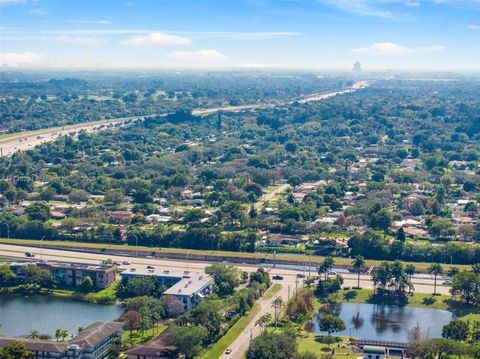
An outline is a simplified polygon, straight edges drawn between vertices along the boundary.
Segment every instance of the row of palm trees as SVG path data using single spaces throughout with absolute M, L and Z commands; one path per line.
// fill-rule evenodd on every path
M 352 265 L 357 273 L 357 288 L 360 288 L 360 275 L 365 267 L 366 263 L 364 257 L 358 254 L 352 261 Z M 318 272 L 320 275 L 323 274 L 325 279 L 328 279 L 328 273 L 333 269 L 335 262 L 332 257 L 326 257 L 323 262 L 318 268 Z M 427 268 L 429 274 L 434 275 L 434 291 L 433 295 L 436 295 L 437 277 L 442 275 L 444 272 L 443 267 L 438 263 L 434 263 Z M 416 267 L 412 264 L 407 264 L 405 267 L 405 272 L 408 276 L 410 280 L 416 272 Z M 458 273 L 458 268 L 452 267 L 449 272 L 449 276 L 453 276 L 454 274 Z M 480 272 L 480 264 L 479 267 Z
M 68 337 L 69 333 L 67 330 L 63 329 L 56 329 L 54 333 L 54 336 L 58 342 L 61 339 L 63 342 Z M 38 330 L 33 330 L 29 333 L 28 338 L 33 339 L 40 339 L 43 337 L 42 336 Z M 83 332 L 84 328 L 83 327 L 79 327 L 77 331 L 77 333 Z
M 272 322 L 272 318 L 275 322 L 275 328 L 279 327 L 278 326 L 280 310 L 284 304 L 284 300 L 280 297 L 276 297 L 272 302 L 271 307 L 274 308 L 274 319 L 271 314 L 267 312 L 261 316 L 256 320 L 255 325 L 261 327 L 262 331 Z

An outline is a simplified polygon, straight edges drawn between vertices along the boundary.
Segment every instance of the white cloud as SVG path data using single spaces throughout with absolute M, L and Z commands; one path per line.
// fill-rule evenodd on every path
M 215 61 L 216 62 L 224 60 L 228 57 L 216 50 L 212 50 L 204 49 L 206 50 L 188 51 L 176 51 L 171 53 L 166 56 L 173 60 L 189 61 L 200 62 L 211 62 Z
M 436 52 L 445 50 L 445 47 L 439 45 L 435 45 L 422 47 L 408 47 L 402 46 L 392 42 L 375 42 L 371 46 L 362 48 L 356 48 L 352 50 L 354 53 L 363 54 L 386 55 L 403 55 L 415 53 L 421 53 Z
M 27 1 L 25 0 L 0 0 L 0 5 L 18 4 L 24 3 Z
M 46 58 L 42 55 L 37 53 L 31 52 L 21 52 L 23 53 L 15 52 L 9 52 L 5 53 L 0 53 L 0 66 L 11 66 L 15 67 L 21 65 L 27 65 L 36 64 L 43 61 Z
M 451 6 L 472 6 L 476 7 L 480 4 L 480 0 L 317 0 L 328 5 L 336 7 L 346 12 L 348 12 L 366 16 L 372 16 L 389 18 L 395 15 L 392 11 L 395 8 L 391 5 L 398 5 L 406 7 L 418 7 L 424 4 L 443 4 Z
M 471 30 L 475 31 L 480 30 L 480 25 L 473 24 L 469 24 L 471 25 L 468 25 L 468 28 Z
M 67 44 L 84 45 L 91 45 L 95 46 L 107 44 L 107 40 L 103 38 L 97 37 L 91 37 L 73 36 L 61 35 L 56 38 L 57 41 L 63 43 Z
M 121 41 L 121 45 L 140 47 L 155 46 L 178 45 L 187 45 L 191 43 L 191 39 L 186 37 L 174 35 L 162 32 L 153 32 L 143 36 L 134 36 L 125 40 Z
M 47 8 L 39 8 L 37 9 L 33 9 L 29 11 L 29 13 L 37 15 L 47 15 L 49 13 L 49 9 Z
M 69 20 L 65 20 L 64 22 L 70 23 L 89 24 L 95 24 L 106 25 L 111 23 L 111 21 L 109 20 L 97 20 L 79 19 L 73 19 Z

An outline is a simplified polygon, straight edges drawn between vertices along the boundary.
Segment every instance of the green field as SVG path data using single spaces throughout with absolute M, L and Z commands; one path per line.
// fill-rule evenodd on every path
M 147 342 L 154 339 L 164 331 L 168 328 L 164 325 L 159 324 L 158 328 L 154 328 L 148 329 L 142 334 L 141 330 L 133 330 L 131 339 L 130 337 L 130 332 L 128 329 L 123 332 L 122 337 L 122 341 L 129 347 L 139 344 Z
M 335 349 L 335 354 L 332 359 L 338 359 L 353 358 L 356 356 L 348 355 L 348 348 L 346 343 L 348 339 L 347 337 L 336 337 L 339 342 L 329 345 L 324 343 L 323 340 L 326 336 L 312 333 L 308 333 L 304 332 L 301 336 L 297 338 L 298 350 L 302 353 L 307 351 L 312 352 L 316 354 L 326 354 L 331 353 L 332 349 Z

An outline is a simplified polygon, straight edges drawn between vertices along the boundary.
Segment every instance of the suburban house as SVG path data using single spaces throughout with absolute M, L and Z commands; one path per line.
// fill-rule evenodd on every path
M 200 271 L 181 271 L 140 266 L 131 266 L 120 274 L 122 280 L 133 278 L 139 276 L 154 276 L 160 284 L 169 288 L 162 294 L 167 297 L 175 298 L 183 304 L 183 311 L 189 311 L 195 307 L 205 296 L 212 293 L 214 280 L 210 275 Z
M 267 239 L 267 245 L 272 246 L 297 246 L 304 241 L 303 239 L 297 236 L 286 235 L 276 234 Z
M 102 359 L 106 358 L 110 351 L 111 347 L 115 340 L 121 336 L 123 324 L 119 322 L 106 322 L 98 321 L 85 328 L 82 332 L 68 342 L 68 343 L 31 339 L 20 337 L 0 337 L 0 348 L 12 343 L 20 341 L 25 344 L 26 348 L 34 353 L 30 359 Z
M 175 359 L 179 358 L 179 354 L 177 348 L 168 343 L 167 336 L 168 338 L 168 330 L 166 330 L 153 340 L 146 343 L 140 345 L 136 345 L 126 351 L 127 357 L 129 359 Z

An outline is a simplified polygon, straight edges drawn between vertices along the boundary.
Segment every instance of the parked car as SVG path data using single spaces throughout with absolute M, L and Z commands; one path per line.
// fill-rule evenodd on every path
M 123 265 L 129 265 L 131 264 L 127 261 L 123 261 L 122 264 Z
M 305 276 L 306 275 L 300 273 L 295 276 L 298 278 L 304 278 Z

